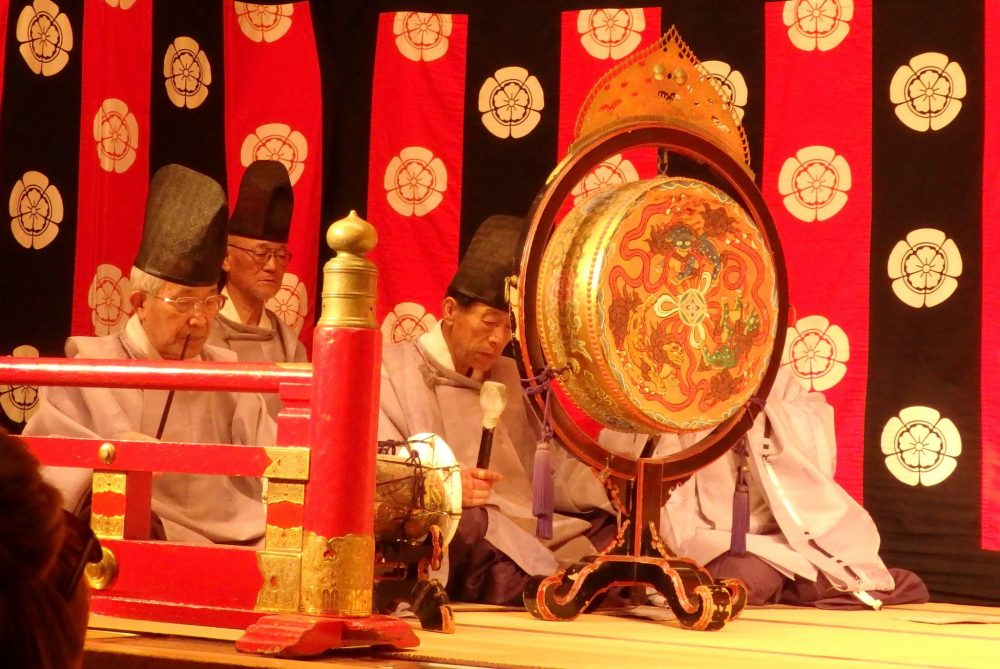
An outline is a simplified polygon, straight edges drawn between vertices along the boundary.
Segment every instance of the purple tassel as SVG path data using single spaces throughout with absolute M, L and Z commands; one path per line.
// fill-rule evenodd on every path
M 733 555 L 742 555 L 746 553 L 746 538 L 749 530 L 750 514 L 750 508 L 747 453 L 745 444 L 741 441 L 735 451 L 738 457 L 738 462 L 736 476 L 736 485 L 733 498 L 731 540 L 729 553 Z
M 733 498 L 733 505 L 731 541 L 729 552 L 734 555 L 743 555 L 746 551 L 746 538 L 749 528 L 749 521 L 750 509 L 748 485 L 738 483 Z
M 524 385 L 535 381 L 538 385 L 525 389 L 528 396 L 544 393 L 544 412 L 541 425 L 542 437 L 536 446 L 533 474 L 533 514 L 536 518 L 536 537 L 543 539 L 551 539 L 553 535 L 554 491 L 554 470 L 552 462 L 551 442 L 553 435 L 551 424 L 551 411 L 549 390 L 553 379 L 566 368 L 558 370 L 546 367 L 541 373 L 532 379 L 521 379 Z
M 534 460 L 533 489 L 533 514 L 536 518 L 536 537 L 544 539 L 551 539 L 553 535 L 554 487 L 554 475 L 551 450 L 550 444 L 544 440 L 537 443 Z

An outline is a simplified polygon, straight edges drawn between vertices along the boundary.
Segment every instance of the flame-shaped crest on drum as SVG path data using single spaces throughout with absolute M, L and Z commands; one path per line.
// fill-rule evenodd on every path
M 578 115 L 573 151 L 582 140 L 606 132 L 615 126 L 643 119 L 653 119 L 665 125 L 680 126 L 709 140 L 727 153 L 749 174 L 750 152 L 745 131 L 733 106 L 714 77 L 707 72 L 675 28 L 671 29 L 655 43 L 625 59 L 609 71 L 592 87 Z

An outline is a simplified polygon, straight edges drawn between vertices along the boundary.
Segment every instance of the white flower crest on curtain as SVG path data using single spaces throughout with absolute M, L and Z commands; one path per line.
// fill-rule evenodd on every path
M 888 421 L 882 430 L 881 447 L 887 469 L 900 481 L 911 486 L 931 486 L 941 483 L 951 475 L 957 467 L 958 459 L 962 451 L 962 439 L 957 427 L 950 419 L 941 416 L 937 410 L 924 406 L 909 406 Z
M 49 245 L 59 233 L 59 224 L 63 221 L 64 211 L 63 199 L 57 187 L 49 182 L 45 175 L 36 171 L 28 171 L 14 185 L 9 200 L 9 212 L 13 237 L 25 248 L 42 249 Z
M 26 422 L 37 409 L 39 397 L 38 386 L 0 384 L 0 406 L 9 419 L 16 423 Z M 33 345 L 19 345 L 12 352 L 12 357 L 35 358 L 39 357 L 39 352 Z
M 712 80 L 722 96 L 725 103 L 724 109 L 730 110 L 737 122 L 742 122 L 748 100 L 749 90 L 742 73 L 738 70 L 733 70 L 729 64 L 723 61 L 712 60 L 700 63 L 699 67 L 703 77 Z
M 599 59 L 620 59 L 632 53 L 641 43 L 641 33 L 646 27 L 643 9 L 602 8 L 598 9 L 580 11 L 577 20 L 577 28 L 583 48 L 593 57 Z
M 966 78 L 960 64 L 950 60 L 944 53 L 926 52 L 913 57 L 908 64 L 898 68 L 890 82 L 890 101 L 895 105 L 895 112 L 900 121 L 913 130 L 923 132 L 943 129 L 956 118 L 962 107 L 962 100 L 966 94 Z
M 502 139 L 523 137 L 530 133 L 538 124 L 541 118 L 540 112 L 544 107 L 544 94 L 538 79 L 522 67 L 510 66 L 496 71 L 494 76 L 487 79 L 480 89 L 478 100 L 478 108 L 482 115 L 482 123 L 494 135 Z
M 828 319 L 821 315 L 811 315 L 800 319 L 792 326 L 787 329 L 781 364 L 793 372 L 798 381 L 809 390 L 822 391 L 831 388 L 841 381 L 846 374 L 850 353 L 849 339 L 843 329 L 837 325 L 831 325 Z
M 427 148 L 418 146 L 412 146 L 404 149 L 390 161 L 385 171 L 383 184 L 389 204 L 395 211 L 404 216 L 422 216 L 434 210 L 443 200 L 443 194 L 447 189 L 448 175 L 446 165 Z
M 402 55 L 413 61 L 433 61 L 445 56 L 449 47 L 449 37 L 452 31 L 452 18 L 450 14 L 444 14 L 420 12 L 398 12 L 394 15 L 393 32 L 396 37 L 395 44 Z
M 260 4 L 241 2 L 234 2 L 234 12 L 237 17 L 237 22 L 242 32 L 246 37 L 255 42 L 274 42 L 282 38 L 288 31 L 293 23 L 291 17 L 294 12 L 294 4 Z
M 134 5 L 137 0 L 105 0 L 106 4 L 111 7 L 126 10 L 130 9 Z
M 130 111 L 126 103 L 116 98 L 109 98 L 104 100 L 94 118 L 93 133 L 100 165 L 106 172 L 125 173 L 135 162 L 139 141 L 139 128 L 135 115 Z
M 839 45 L 848 35 L 850 28 L 849 23 L 854 13 L 854 0 L 786 0 L 783 7 L 782 19 L 788 30 L 789 39 L 795 47 L 805 51 L 828 51 Z
M 571 192 L 574 198 L 574 206 L 588 197 L 610 186 L 631 182 L 638 181 L 639 177 L 638 173 L 632 162 L 623 158 L 622 154 L 615 154 L 597 165 L 575 185 Z
M 240 154 L 241 164 L 246 167 L 256 160 L 273 160 L 281 162 L 289 172 L 289 178 L 292 185 L 296 184 L 303 172 L 308 154 L 308 142 L 302 133 L 283 123 L 268 123 L 260 126 L 243 140 Z
M 194 109 L 200 106 L 207 98 L 212 80 L 211 66 L 207 57 L 195 40 L 186 36 L 178 36 L 167 49 L 164 56 L 163 69 L 167 96 L 174 105 L 180 108 Z
M 847 193 L 852 185 L 851 171 L 847 161 L 832 148 L 824 146 L 809 146 L 799 150 L 793 158 L 788 158 L 783 165 L 778 178 L 778 189 L 786 208 L 793 216 L 805 222 L 824 221 L 839 213 L 848 200 Z
M 423 334 L 428 332 L 433 328 L 437 321 L 434 315 L 426 311 L 425 306 L 412 302 L 403 302 L 398 304 L 385 317 L 381 326 L 384 343 L 396 343 L 406 341 L 413 341 Z
M 97 268 L 88 292 L 88 305 L 91 309 L 91 318 L 95 335 L 100 336 L 119 331 L 132 313 L 132 307 L 129 298 L 131 287 L 130 281 L 117 266 L 110 264 L 101 264 Z
M 910 231 L 905 240 L 897 242 L 889 256 L 888 273 L 894 293 L 904 303 L 915 308 L 937 306 L 949 298 L 958 286 L 957 277 L 961 276 L 963 269 L 962 257 L 957 245 L 942 231 L 930 228 L 924 228 Z
M 21 56 L 33 73 L 44 76 L 51 76 L 61 71 L 69 61 L 69 52 L 73 50 L 74 42 L 72 28 L 68 16 L 51 0 L 34 0 L 31 5 L 23 8 L 18 17 L 15 33 Z
M 275 295 L 267 301 L 265 306 L 273 312 L 288 326 L 294 330 L 297 335 L 302 329 L 309 312 L 309 307 L 307 291 L 305 285 L 294 273 L 286 272 L 283 277 L 281 286 Z

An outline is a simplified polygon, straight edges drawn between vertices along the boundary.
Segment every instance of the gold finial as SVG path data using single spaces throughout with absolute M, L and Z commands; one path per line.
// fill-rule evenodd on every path
M 351 210 L 347 216 L 333 223 L 328 230 L 326 237 L 327 244 L 338 254 L 348 254 L 358 256 L 363 256 L 372 250 L 377 242 L 377 232 L 372 225 L 357 215 L 356 210 Z
M 644 50 L 635 53 L 610 70 L 594 85 L 581 108 L 577 121 L 574 148 L 582 143 L 581 139 L 599 135 L 614 127 L 636 120 L 653 120 L 694 130 L 718 146 L 744 167 L 749 175 L 749 148 L 744 130 L 733 106 L 727 100 L 720 85 L 707 73 L 686 43 L 681 38 L 674 26 L 665 35 Z
M 324 326 L 333 326 L 377 328 L 375 309 L 377 270 L 373 262 L 364 256 L 376 246 L 377 234 L 374 227 L 352 210 L 346 217 L 334 222 L 327 231 L 326 241 L 336 255 L 324 265 L 324 276 L 322 296 L 322 311 L 317 325 Z

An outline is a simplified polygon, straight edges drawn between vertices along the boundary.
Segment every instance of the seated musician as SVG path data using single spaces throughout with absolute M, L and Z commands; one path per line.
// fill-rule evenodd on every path
M 615 537 L 616 527 L 604 490 L 592 471 L 555 445 L 552 460 L 555 473 L 553 532 L 550 539 L 537 539 L 532 495 L 533 465 L 541 428 L 525 399 L 514 360 L 500 355 L 512 338 L 505 296 L 505 278 L 513 273 L 524 220 L 507 216 L 494 216 L 486 220 L 476 233 L 442 302 L 442 318 L 434 329 L 416 341 L 387 345 L 383 353 L 379 427 L 379 440 L 402 439 L 424 431 L 438 434 L 449 444 L 461 466 L 463 509 L 456 536 L 449 545 L 447 591 L 452 600 L 504 604 L 520 604 L 522 589 L 531 575 L 555 573 L 556 569 L 604 547 Z M 506 384 L 509 399 L 496 428 L 489 468 L 476 468 L 483 423 L 480 393 L 484 380 Z
M 281 162 L 269 160 L 256 160 L 248 166 L 242 178 L 238 198 L 228 228 L 228 241 L 222 267 L 224 276 L 222 294 L 228 299 L 215 318 L 208 343 L 233 350 L 242 362 L 307 362 L 306 350 L 294 331 L 279 316 L 266 307 L 266 303 L 280 291 L 286 268 L 291 259 L 288 243 L 293 206 L 293 191 L 287 170 Z M 266 399 L 271 417 L 276 418 L 281 406 L 277 394 L 267 394 Z
M 661 536 L 676 554 L 694 559 L 717 578 L 736 577 L 747 583 L 750 605 L 784 603 L 825 608 L 861 608 L 928 601 L 927 587 L 917 575 L 903 569 L 887 569 L 878 554 L 880 536 L 870 516 L 834 479 L 836 452 L 832 408 L 821 393 L 808 391 L 783 367 L 778 373 L 763 410 L 747 435 L 745 456 L 740 445 L 701 470 L 673 491 L 661 514 Z M 637 455 L 650 437 L 604 430 L 600 442 L 610 450 Z M 699 442 L 708 432 L 668 434 L 656 438 L 654 457 L 664 457 Z
M 70 337 L 65 348 L 67 357 L 109 360 L 169 360 L 236 361 L 235 352 L 205 344 L 215 316 L 225 299 L 218 294 L 217 286 L 226 244 L 227 200 L 219 184 L 207 176 L 178 165 L 168 165 L 156 171 L 149 188 L 141 244 L 132 269 L 130 301 L 134 313 L 120 332 L 100 337 Z M 94 438 L 273 445 L 276 430 L 261 395 L 248 393 L 177 391 L 168 402 L 169 391 L 138 388 L 112 388 L 42 387 L 38 412 L 28 421 L 23 434 Z M 261 480 L 253 478 L 163 473 L 154 475 L 152 487 L 153 535 L 173 541 L 255 544 L 262 540 L 264 529 Z M 83 469 L 47 467 L 44 476 L 61 491 L 66 508 L 81 515 L 87 511 L 92 472 Z

